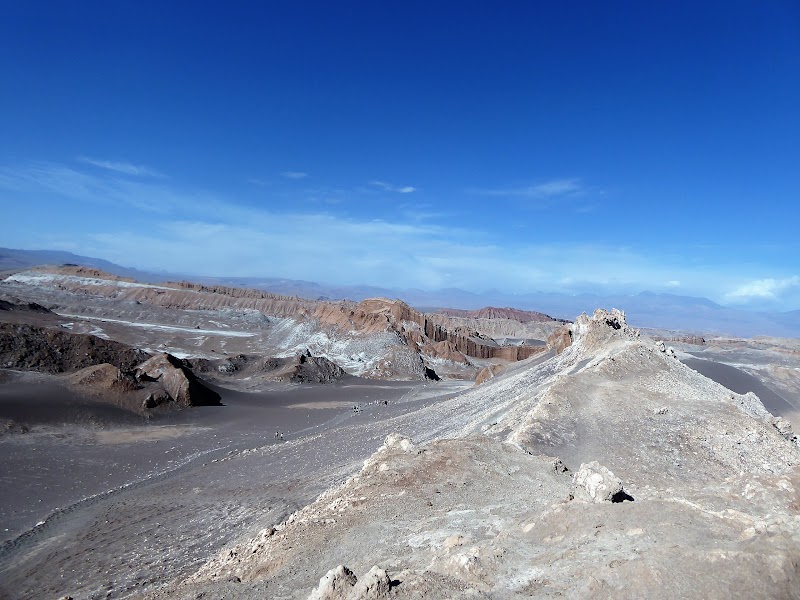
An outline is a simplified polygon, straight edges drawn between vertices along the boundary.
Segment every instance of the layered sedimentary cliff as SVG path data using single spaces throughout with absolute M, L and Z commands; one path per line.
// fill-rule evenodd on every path
M 421 377 L 431 370 L 443 370 L 461 377 L 474 377 L 478 370 L 470 361 L 516 361 L 528 358 L 545 350 L 544 345 L 519 339 L 512 343 L 499 343 L 485 332 L 470 326 L 471 322 L 454 322 L 455 317 L 424 314 L 401 301 L 378 298 L 358 302 L 324 302 L 272 294 L 263 291 L 181 282 L 154 285 L 139 283 L 81 267 L 64 266 L 33 269 L 13 275 L 5 281 L 10 284 L 34 286 L 40 294 L 49 289 L 62 294 L 60 301 L 67 301 L 66 311 L 84 315 L 88 299 L 102 298 L 114 301 L 115 316 L 122 307 L 147 307 L 181 313 L 182 320 L 191 312 L 249 311 L 265 317 L 261 330 L 270 329 L 268 342 L 278 351 L 295 352 L 311 347 L 316 355 L 325 356 L 357 374 L 373 377 Z M 486 331 L 494 316 L 518 316 L 526 322 L 504 321 L 508 333 L 520 333 L 520 327 L 537 327 L 538 340 L 558 322 L 542 322 L 546 315 L 506 309 L 488 309 L 476 320 Z M 96 310 L 96 318 L 105 318 L 108 313 L 101 308 Z M 143 321 L 138 315 L 130 320 Z M 525 329 L 525 336 L 534 333 Z M 372 355 L 365 361 L 364 353 Z M 308 340 L 317 340 L 316 346 Z

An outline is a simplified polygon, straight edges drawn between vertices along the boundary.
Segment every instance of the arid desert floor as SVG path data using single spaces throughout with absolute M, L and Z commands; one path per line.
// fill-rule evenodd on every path
M 621 597 L 800 598 L 800 450 L 791 426 L 800 412 L 800 349 L 793 339 L 711 337 L 631 329 L 621 312 L 600 310 L 565 324 L 534 313 L 525 324 L 494 308 L 491 318 L 427 316 L 395 301 L 377 300 L 356 305 L 307 302 L 227 289 L 156 288 L 102 278 L 103 274 L 63 275 L 63 269 L 44 276 L 38 271 L 1 284 L 0 444 L 0 598 L 404 598 Z

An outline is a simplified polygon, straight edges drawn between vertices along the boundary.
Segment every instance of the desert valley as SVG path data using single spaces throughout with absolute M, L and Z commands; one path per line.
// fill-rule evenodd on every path
M 10 598 L 403 598 L 620 597 L 800 598 L 800 447 L 790 425 L 800 416 L 800 341 L 787 338 L 747 338 L 631 327 L 624 313 L 609 306 L 569 322 L 540 313 L 504 308 L 418 310 L 399 300 L 329 301 L 277 295 L 261 290 L 180 282 L 144 283 L 76 264 L 9 269 L 0 283 L 0 482 L 0 596 Z
M 800 111 L 800 1 L 763 2 L 226 2 L 46 0 L 4 3 L 0 25 L 0 562 L 0 600 L 458 600 L 566 599 L 800 600 Z

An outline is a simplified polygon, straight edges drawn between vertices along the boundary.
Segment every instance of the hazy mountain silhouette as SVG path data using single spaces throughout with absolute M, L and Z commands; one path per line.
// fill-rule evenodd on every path
M 646 291 L 630 295 L 571 294 L 538 291 L 524 294 L 508 294 L 495 289 L 480 294 L 452 287 L 438 290 L 405 289 L 364 285 L 346 286 L 282 278 L 258 277 L 214 277 L 140 271 L 97 258 L 77 255 L 69 252 L 49 250 L 27 250 L 0 248 L 0 270 L 22 269 L 41 264 L 57 264 L 72 263 L 97 268 L 113 274 L 147 282 L 187 279 L 195 282 L 261 289 L 275 293 L 312 299 L 346 299 L 358 301 L 373 297 L 400 298 L 412 306 L 428 311 L 441 307 L 476 310 L 488 306 L 505 306 L 542 312 L 558 318 L 573 319 L 582 312 L 592 313 L 596 307 L 619 308 L 627 312 L 629 323 L 634 326 L 750 336 L 765 335 L 784 337 L 800 337 L 800 310 L 785 312 L 753 312 L 722 306 L 706 298 Z

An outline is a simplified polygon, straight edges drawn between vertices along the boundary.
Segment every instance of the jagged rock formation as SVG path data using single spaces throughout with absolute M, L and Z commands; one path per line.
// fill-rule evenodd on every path
M 365 300 L 355 305 L 345 306 L 327 305 L 315 312 L 315 316 L 323 323 L 337 325 L 343 328 L 350 327 L 360 332 L 371 333 L 386 331 L 394 331 L 410 344 L 414 344 L 417 348 L 426 347 L 428 355 L 437 356 L 438 351 L 435 343 L 448 342 L 446 346 L 441 346 L 443 354 L 458 362 L 464 361 L 466 357 L 485 359 L 496 358 L 513 361 L 522 360 L 542 351 L 541 347 L 520 346 L 502 347 L 493 340 L 467 328 L 457 328 L 450 330 L 435 322 L 431 317 L 412 308 L 402 301 L 377 298 Z M 461 353 L 462 357 L 453 356 L 456 352 Z
M 574 323 L 567 323 L 555 331 L 548 337 L 547 346 L 558 354 L 562 352 L 572 344 L 577 335 L 587 338 L 589 344 L 598 344 L 608 337 L 610 331 L 618 331 L 622 334 L 632 337 L 636 337 L 640 335 L 639 331 L 628 327 L 624 312 L 617 309 L 609 311 L 602 309 L 597 309 L 591 318 L 584 312 L 578 317 Z M 596 327 L 596 323 L 600 323 L 605 327 Z
M 146 352 L 115 341 L 88 334 L 79 334 L 56 328 L 14 323 L 0 323 L 0 368 L 56 374 L 69 374 L 61 381 L 81 396 L 116 405 L 140 414 L 149 414 L 149 410 L 173 401 L 180 406 L 218 404 L 221 397 L 196 379 L 193 373 L 175 357 L 165 354 L 152 357 Z M 50 312 L 37 305 L 26 309 L 39 313 Z
M 598 310 L 593 316 L 581 315 L 571 328 L 571 343 L 557 356 L 528 368 L 512 368 L 462 395 L 433 405 L 417 415 L 414 425 L 427 438 L 419 444 L 402 435 L 391 435 L 355 476 L 256 537 L 231 546 L 180 585 L 165 591 L 169 597 L 238 595 L 232 577 L 246 585 L 237 597 L 256 597 L 268 588 L 274 596 L 301 598 L 330 591 L 335 579 L 343 592 L 354 588 L 350 575 L 381 565 L 398 583 L 390 593 L 399 598 L 502 597 L 630 597 L 797 598 L 800 587 L 800 451 L 784 425 L 767 412 L 754 394 L 738 395 L 695 372 L 628 327 L 622 312 Z
M 509 308 L 499 308 L 487 307 L 476 311 L 472 311 L 453 309 L 437 309 L 427 315 L 430 319 L 441 326 L 449 330 L 460 328 L 476 331 L 482 336 L 498 340 L 503 339 L 509 341 L 505 345 L 523 345 L 532 341 L 543 341 L 556 329 L 567 321 L 556 319 L 544 314 L 532 311 L 525 311 Z
M 151 381 L 160 383 L 169 398 L 182 406 L 190 406 L 213 405 L 219 404 L 220 395 L 199 382 L 190 369 L 186 368 L 180 360 L 166 353 L 154 356 L 136 367 L 134 372 L 137 380 L 144 382 Z M 151 397 L 149 403 L 153 407 L 163 402 L 163 398 Z

